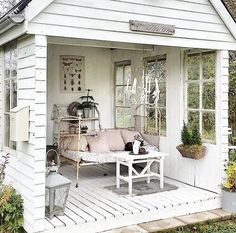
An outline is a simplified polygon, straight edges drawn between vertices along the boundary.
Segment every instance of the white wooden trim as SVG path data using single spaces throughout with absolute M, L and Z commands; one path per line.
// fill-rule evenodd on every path
M 236 40 L 236 24 L 232 17 L 227 10 L 222 2 L 223 1 L 215 0 L 209 0 L 212 5 L 215 9 L 221 18 L 222 19 L 229 30 Z
M 27 21 L 31 21 L 34 18 L 41 12 L 50 4 L 55 0 L 45 0 L 43 1 L 33 1 L 30 3 L 29 4 L 26 11 L 26 19 Z

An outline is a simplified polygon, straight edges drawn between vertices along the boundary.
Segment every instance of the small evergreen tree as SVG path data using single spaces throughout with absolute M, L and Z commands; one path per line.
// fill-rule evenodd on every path
M 190 145 L 191 143 L 191 134 L 188 129 L 187 124 L 186 126 L 185 121 L 183 127 L 183 128 L 181 132 L 181 136 L 182 144 L 185 145 Z
M 202 145 L 201 136 L 200 131 L 199 133 L 199 128 L 196 126 L 194 126 L 192 131 L 191 140 L 191 145 Z

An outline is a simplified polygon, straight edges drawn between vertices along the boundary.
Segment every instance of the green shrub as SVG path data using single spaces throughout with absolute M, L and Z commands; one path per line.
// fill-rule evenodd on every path
M 23 218 L 23 201 L 20 194 L 16 193 L 16 190 L 12 187 L 8 185 L 1 185 L 0 188 L 0 232 L 7 233 L 15 233 L 22 232 Z
M 191 140 L 191 144 L 194 145 L 200 145 L 202 144 L 201 137 L 199 130 L 199 128 L 195 126 L 192 131 Z
M 198 145 L 202 145 L 201 136 L 199 130 L 200 129 L 196 126 L 192 127 L 192 130 L 190 130 L 190 128 L 185 123 L 185 121 L 183 127 L 183 128 L 181 132 L 181 140 L 183 145 L 185 146 Z
M 186 124 L 185 125 L 185 121 L 183 127 L 181 134 L 181 140 L 183 145 L 190 145 L 191 143 L 191 133 L 190 133 L 188 128 Z

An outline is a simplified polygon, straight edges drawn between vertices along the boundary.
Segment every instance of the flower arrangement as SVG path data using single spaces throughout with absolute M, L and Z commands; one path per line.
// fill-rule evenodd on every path
M 232 192 L 236 192 L 236 162 L 229 161 L 225 166 L 225 171 L 226 175 L 225 179 L 223 183 L 223 187 L 222 187 L 225 191 Z

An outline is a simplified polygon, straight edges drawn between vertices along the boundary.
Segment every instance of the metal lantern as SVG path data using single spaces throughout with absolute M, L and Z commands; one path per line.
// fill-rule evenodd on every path
M 47 218 L 48 216 L 51 220 L 54 215 L 64 215 L 64 212 L 68 195 L 71 182 L 70 180 L 61 175 L 57 173 L 57 168 L 54 163 L 53 163 L 51 168 L 49 168 L 49 172 L 46 178 L 46 208 L 45 210 Z

